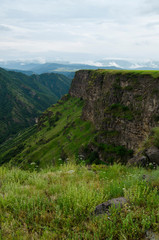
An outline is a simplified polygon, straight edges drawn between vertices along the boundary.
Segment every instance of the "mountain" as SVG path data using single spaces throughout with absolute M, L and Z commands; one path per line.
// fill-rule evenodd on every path
M 15 61 L 10 61 L 6 62 L 0 62 L 0 66 L 6 69 L 13 69 L 27 74 L 30 75 L 30 73 L 40 74 L 45 73 L 53 73 L 51 72 L 62 74 L 66 76 L 71 79 L 73 79 L 75 72 L 81 69 L 96 69 L 100 68 L 102 69 L 106 67 L 102 66 L 98 66 L 85 64 L 80 64 L 62 63 L 48 63 L 50 62 L 44 63 L 34 63 Z M 107 69 L 118 69 L 117 67 L 113 66 L 108 66 Z
M 125 59 L 108 58 L 104 59 L 99 59 L 96 61 L 92 61 L 88 64 L 84 63 L 75 63 L 77 64 L 66 62 L 48 62 L 44 63 L 24 61 L 5 61 L 7 62 L 0 61 L 0 66 L 6 69 L 11 69 L 22 72 L 29 75 L 32 73 L 41 74 L 41 73 L 52 72 L 63 74 L 68 77 L 72 79 L 73 79 L 74 75 L 75 72 L 82 69 L 115 69 L 140 70 L 159 70 L 159 61 L 147 60 L 139 60 Z
M 93 66 L 86 64 L 67 64 L 51 63 L 44 63 L 46 64 L 42 64 L 31 69 L 31 71 L 35 72 L 35 73 L 52 72 L 63 72 L 61 73 L 67 72 L 65 73 L 71 72 L 75 72 L 81 69 L 96 69 L 101 68 L 101 69 L 105 67 Z M 113 66 L 109 66 L 108 69 L 117 69 L 117 68 Z
M 112 68 L 113 66 L 120 69 L 135 70 L 159 70 L 159 61 L 145 60 L 146 61 L 140 60 L 131 60 L 115 59 L 104 59 L 96 61 L 103 66 L 107 67 L 106 68 L 111 66 Z
M 3 68 L 7 69 L 11 69 L 15 70 L 16 69 L 20 70 L 29 71 L 33 68 L 39 66 L 40 64 L 36 62 L 35 63 L 22 61 L 0 61 L 0 66 Z
M 20 72 L 26 75 L 30 76 L 34 74 L 34 72 L 30 71 L 21 70 L 13 69 L 6 68 L 5 70 L 9 71 Z
M 118 161 L 125 164 L 130 157 L 143 146 L 142 144 L 150 133 L 152 128 L 158 126 L 159 112 L 158 104 L 159 98 L 159 71 L 101 70 L 82 70 L 77 72 L 73 81 L 68 95 L 64 97 L 56 104 L 47 109 L 38 119 L 37 125 L 18 135 L 14 140 L 10 140 L 1 145 L 0 150 L 0 164 L 9 162 L 27 169 L 32 168 L 34 164 L 39 168 L 51 165 L 55 165 L 75 158 L 77 162 L 82 161 L 89 163 L 102 163 L 109 164 Z
M 67 93 L 70 85 L 71 80 L 66 77 L 62 75 L 51 73 L 44 74 L 40 75 L 34 75 L 28 76 L 24 74 L 17 72 L 11 71 L 7 71 L 1 68 L 0 69 L 0 123 L 0 143 L 13 134 L 17 133 L 18 131 L 35 123 L 35 118 L 43 111 L 58 100 L 62 96 Z

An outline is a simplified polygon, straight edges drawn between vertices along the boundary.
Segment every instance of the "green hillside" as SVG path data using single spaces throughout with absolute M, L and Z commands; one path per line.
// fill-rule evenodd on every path
M 52 73 L 50 74 L 34 75 L 30 76 L 20 73 L 11 71 L 7 71 L 1 68 L 0 69 L 0 144 L 7 138 L 16 133 L 20 130 L 26 127 L 33 125 L 35 122 L 35 118 L 43 111 L 58 100 L 62 96 L 67 93 L 70 85 L 70 80 L 66 77 L 62 75 Z
M 80 119 L 83 105 L 83 101 L 79 99 L 66 96 L 56 104 L 49 108 L 43 113 L 39 119 L 38 124 L 31 128 L 25 130 L 25 132 L 19 133 L 16 138 L 7 141 L 0 146 L 0 163 L 6 163 L 11 161 L 12 165 L 17 165 L 25 168 L 44 167 L 51 165 L 60 164 L 68 160 L 66 158 L 78 158 L 78 152 L 81 147 L 86 145 L 94 138 L 95 134 L 94 128 L 90 122 L 84 121 Z
M 117 158 L 120 162 L 125 161 L 125 157 L 131 156 L 132 152 L 119 145 L 117 146 L 109 144 L 100 144 L 97 142 L 97 138 L 100 132 L 96 131 L 94 125 L 89 121 L 83 121 L 81 118 L 84 101 L 78 98 L 72 97 L 70 95 L 66 95 L 57 103 L 49 108 L 40 116 L 36 125 L 20 133 L 13 139 L 11 139 L 0 145 L 0 164 L 9 163 L 13 166 L 19 166 L 25 169 L 39 169 L 47 166 L 56 165 L 75 159 L 77 163 L 83 161 L 90 164 L 95 163 L 97 164 L 102 163 L 111 163 Z M 109 155 L 107 162 L 104 162 L 99 159 L 99 150 L 103 150 L 105 154 Z M 108 134 L 114 134 L 113 132 Z

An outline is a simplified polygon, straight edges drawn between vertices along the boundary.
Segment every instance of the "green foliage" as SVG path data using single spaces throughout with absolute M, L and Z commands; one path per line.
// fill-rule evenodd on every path
M 129 106 L 125 106 L 119 103 L 115 103 L 105 109 L 105 113 L 112 114 L 113 117 L 119 118 L 126 119 L 130 121 L 133 120 L 134 116 L 133 118 L 133 113 L 131 111 L 128 107 Z
M 118 85 L 120 84 L 116 82 L 113 84 L 112 85 L 115 90 L 121 90 L 122 89 L 120 85 Z
M 120 158 L 120 162 L 125 163 L 126 163 L 126 161 L 128 156 L 130 157 L 133 155 L 133 151 L 131 150 L 126 149 L 124 146 L 117 146 L 105 144 L 99 144 L 99 150 L 104 150 L 106 156 L 106 160 L 108 155 L 109 157 L 109 154 L 113 154 L 108 160 L 108 164 L 110 160 L 111 165 L 113 162 L 114 164 L 114 160 L 117 159 L 119 160 Z
M 127 85 L 129 86 L 124 87 L 124 90 L 130 91 L 134 89 L 133 88 L 131 85 Z
M 77 156 L 77 162 L 79 163 L 84 161 L 87 164 L 105 164 L 107 165 L 112 164 L 116 162 L 119 162 L 123 164 L 126 164 L 128 158 L 132 157 L 134 151 L 126 149 L 124 146 L 117 146 L 109 144 L 104 143 L 100 143 L 96 142 L 96 136 L 95 139 L 90 143 L 80 148 L 80 153 L 79 155 L 80 157 Z
M 101 134 L 105 136 L 109 137 L 109 138 L 118 136 L 120 133 L 121 132 L 110 130 L 112 131 L 100 131 L 99 135 L 100 134 Z
M 15 240 L 28 239 L 42 240 L 47 239 L 85 239 L 89 240 L 96 239 L 106 239 L 119 240 L 123 239 L 138 240 L 145 238 L 146 231 L 150 230 L 154 232 L 159 233 L 158 225 L 159 221 L 158 210 L 159 212 L 159 197 L 157 188 L 158 184 L 159 170 L 147 170 L 140 168 L 132 168 L 116 164 L 112 166 L 98 165 L 94 165 L 89 169 L 82 165 L 77 165 L 70 163 L 62 166 L 30 172 L 21 170 L 18 168 L 9 169 L 4 167 L 0 167 L 0 179 L 1 183 L 0 194 L 0 225 L 1 223 L 0 236 L 1 239 L 17 239 Z M 110 215 L 105 214 L 98 216 L 93 215 L 96 206 L 112 198 L 124 196 L 129 202 L 123 208 L 115 209 L 113 206 L 110 210 Z M 142 179 L 143 173 L 151 177 L 149 183 Z
M 159 122 L 159 115 L 155 115 L 153 116 L 155 121 L 155 122 Z
M 135 99 L 138 101 L 142 101 L 143 100 L 143 96 L 141 95 L 135 95 Z
M 1 164 L 9 162 L 11 158 L 13 158 L 23 150 L 25 146 L 23 143 L 20 143 L 18 146 L 13 148 L 7 152 L 7 155 L 6 153 L 4 159 L 3 157 L 3 162 L 1 162 Z

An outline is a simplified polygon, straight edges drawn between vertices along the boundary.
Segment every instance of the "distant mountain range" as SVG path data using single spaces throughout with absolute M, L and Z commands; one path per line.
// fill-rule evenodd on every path
M 63 75 L 52 73 L 48 73 L 39 75 L 35 75 L 28 76 L 24 74 L 19 72 L 9 71 L 0 68 L 0 144 L 6 139 L 13 134 L 17 133 L 18 131 L 35 123 L 35 118 L 43 111 L 59 99 L 68 92 L 71 81 L 70 79 Z
M 137 61 L 118 59 L 103 59 L 95 62 L 91 62 L 88 64 L 80 64 L 82 63 L 77 64 L 59 62 L 59 63 L 48 62 L 44 63 L 35 62 L 23 61 L 4 61 L 6 62 L 1 61 L 0 63 L 0 67 L 2 67 L 6 69 L 11 69 L 15 71 L 20 72 L 19 71 L 25 74 L 30 75 L 34 73 L 36 74 L 49 73 L 53 73 L 51 72 L 63 74 L 69 78 L 73 80 L 74 74 L 77 70 L 84 69 L 115 69 L 146 70 L 159 70 L 159 61 Z
M 107 67 L 113 66 L 117 68 L 123 69 L 134 70 L 159 70 L 159 61 L 153 61 L 149 60 L 141 61 L 125 60 L 119 59 L 105 59 L 97 61 L 103 66 L 109 66 Z
M 99 68 L 104 69 L 104 68 L 111 69 L 120 69 L 115 66 L 106 66 L 108 67 L 103 66 L 99 66 L 84 64 L 80 64 L 62 63 L 43 63 L 45 64 L 37 63 L 33 63 L 17 61 L 10 61 L 6 62 L 0 62 L 0 67 L 2 67 L 8 70 L 9 69 L 11 69 L 15 71 L 19 71 L 24 73 L 28 75 L 30 75 L 34 73 L 36 74 L 49 73 L 56 73 L 63 74 L 68 77 L 68 78 L 73 79 L 74 75 L 75 72 L 81 69 L 95 69 Z

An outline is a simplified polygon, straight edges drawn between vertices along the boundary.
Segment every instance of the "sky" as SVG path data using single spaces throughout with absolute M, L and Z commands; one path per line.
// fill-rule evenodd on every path
M 159 60 L 159 0 L 67 0 L 0 0 L 0 60 L 37 59 L 42 62 L 53 60 L 77 62 L 106 58 L 139 59 L 148 59 Z

